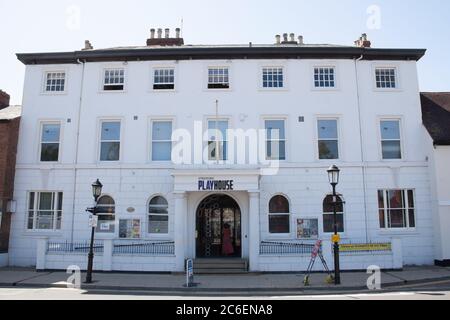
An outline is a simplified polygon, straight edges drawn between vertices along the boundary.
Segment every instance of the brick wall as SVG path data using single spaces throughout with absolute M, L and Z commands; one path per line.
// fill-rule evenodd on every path
M 1 90 L 0 91 L 0 110 L 5 108 L 9 106 L 10 100 L 10 96 L 5 92 Z
M 0 253 L 7 252 L 9 243 L 10 223 L 11 218 L 9 213 L 6 212 L 7 202 L 13 198 L 14 183 L 16 159 L 18 137 L 20 121 L 20 117 L 9 121 L 0 121 L 0 150 L 5 151 L 0 153 L 0 201 L 0 205 L 2 205 L 2 221 L 0 231 Z

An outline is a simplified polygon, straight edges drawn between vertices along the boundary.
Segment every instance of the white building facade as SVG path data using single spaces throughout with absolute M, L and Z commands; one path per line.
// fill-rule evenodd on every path
M 96 230 L 95 269 L 109 271 L 183 271 L 186 259 L 219 258 L 242 259 L 248 262 L 250 271 L 293 271 L 306 270 L 310 257 L 309 247 L 322 238 L 325 258 L 332 265 L 331 239 L 333 224 L 327 168 L 334 164 L 342 170 L 337 190 L 343 203 L 338 206 L 338 225 L 341 236 L 343 269 L 362 269 L 374 264 L 387 269 L 401 268 L 405 265 L 430 265 L 435 261 L 429 165 L 423 135 L 416 63 L 425 54 L 423 50 L 303 45 L 300 41 L 272 45 L 226 46 L 154 46 L 100 50 L 90 49 L 68 53 L 20 54 L 19 58 L 26 66 L 22 118 L 17 159 L 15 194 L 17 209 L 12 219 L 9 261 L 11 266 L 35 266 L 39 269 L 65 269 L 71 264 L 86 268 L 86 244 L 90 236 L 89 215 L 85 210 L 93 205 L 91 185 L 97 178 L 103 183 L 103 195 L 99 200 L 101 211 Z M 242 152 L 227 134 L 227 129 L 241 129 L 250 135 L 264 132 Z M 174 161 L 178 154 L 184 161 Z

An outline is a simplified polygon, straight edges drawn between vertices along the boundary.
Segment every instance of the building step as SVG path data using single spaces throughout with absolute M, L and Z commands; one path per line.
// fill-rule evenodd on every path
M 228 259 L 194 259 L 194 274 L 215 274 L 246 273 L 248 270 L 248 264 L 247 260 L 235 258 Z

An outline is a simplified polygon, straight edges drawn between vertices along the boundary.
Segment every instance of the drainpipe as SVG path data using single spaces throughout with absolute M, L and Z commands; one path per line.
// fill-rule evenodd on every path
M 74 239 L 74 222 L 75 218 L 76 198 L 76 191 L 77 181 L 78 167 L 77 169 L 78 161 L 79 147 L 80 125 L 81 114 L 83 99 L 83 91 L 85 72 L 85 67 L 86 61 L 82 61 L 79 59 L 77 59 L 77 63 L 82 65 L 82 73 L 80 87 L 80 93 L 78 110 L 77 119 L 77 126 L 75 146 L 75 158 L 73 170 L 74 174 L 73 196 L 72 215 L 70 242 L 73 243 Z
M 359 76 L 357 64 L 360 60 L 361 61 L 364 57 L 363 53 L 358 59 L 354 59 L 355 72 L 356 86 L 357 97 L 358 117 L 359 125 L 360 143 L 361 141 L 360 153 L 362 164 L 362 168 L 363 190 L 364 202 L 365 230 L 366 242 L 369 242 L 368 224 L 367 209 L 367 190 L 366 171 L 366 167 L 363 138 L 362 125 L 361 104 L 359 84 Z

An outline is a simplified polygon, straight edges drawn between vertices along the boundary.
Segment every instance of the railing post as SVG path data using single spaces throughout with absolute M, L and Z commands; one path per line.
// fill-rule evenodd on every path
M 46 269 L 46 258 L 48 242 L 48 238 L 46 237 L 42 237 L 44 238 L 40 238 L 37 240 L 36 255 L 36 270 L 38 271 L 42 271 Z
M 103 242 L 103 264 L 102 262 L 103 267 L 103 271 L 112 271 L 112 267 L 113 251 L 114 247 L 112 239 L 105 239 Z

